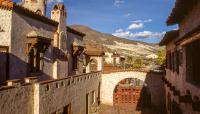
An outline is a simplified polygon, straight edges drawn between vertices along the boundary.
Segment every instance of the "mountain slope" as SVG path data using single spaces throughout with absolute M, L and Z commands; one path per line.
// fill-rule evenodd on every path
M 84 41 L 86 45 L 86 46 L 91 48 L 93 47 L 101 49 L 105 51 L 116 51 L 121 54 L 127 56 L 127 55 L 131 56 L 135 56 L 140 57 L 140 56 L 144 57 L 151 54 L 155 54 L 158 52 L 159 48 L 159 46 L 154 44 L 150 44 L 142 42 L 130 40 L 122 38 L 117 37 L 109 34 L 99 32 L 88 27 L 80 25 L 73 25 L 69 27 L 71 27 L 76 30 L 77 30 L 86 34 L 86 37 L 84 37 Z

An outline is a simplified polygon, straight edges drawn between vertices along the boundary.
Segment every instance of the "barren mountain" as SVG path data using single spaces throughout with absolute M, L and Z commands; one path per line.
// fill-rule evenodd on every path
M 127 55 L 131 56 L 142 57 L 140 56 L 144 57 L 151 54 L 156 54 L 159 49 L 160 49 L 158 45 L 154 44 L 151 44 L 137 41 L 129 40 L 124 38 L 120 38 L 109 34 L 103 33 L 100 32 L 92 29 L 88 27 L 80 25 L 73 25 L 69 27 L 71 27 L 74 29 L 86 34 L 85 38 L 84 36 L 84 41 L 87 47 L 92 47 L 101 49 L 105 51 L 116 51 L 121 54 L 127 56 Z

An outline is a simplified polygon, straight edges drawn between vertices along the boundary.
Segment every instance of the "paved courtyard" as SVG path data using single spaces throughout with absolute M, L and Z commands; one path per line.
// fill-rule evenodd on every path
M 115 108 L 112 106 L 106 105 L 102 105 L 100 106 L 100 110 L 99 114 L 165 114 L 154 110 L 150 108 L 147 108 L 140 110 L 137 111 L 135 107 L 131 107 L 127 108 L 128 107 L 124 108 Z

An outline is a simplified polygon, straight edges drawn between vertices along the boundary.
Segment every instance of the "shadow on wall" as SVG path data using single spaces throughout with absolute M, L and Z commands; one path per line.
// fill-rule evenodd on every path
M 144 86 L 141 91 L 140 98 L 137 105 L 137 110 L 141 111 L 141 114 L 166 114 L 165 107 L 165 91 L 164 84 L 162 80 L 162 78 L 165 74 L 164 73 L 148 72 L 145 80 L 145 84 L 147 84 L 147 86 Z
M 57 48 L 48 49 L 48 50 L 43 53 L 45 53 L 43 57 L 40 57 L 38 56 L 42 54 L 40 53 L 39 52 L 36 56 L 32 55 L 31 56 L 31 51 L 28 55 L 28 62 L 27 62 L 16 56 L 14 54 L 8 53 L 8 47 L 0 47 L 0 85 L 5 85 L 7 80 L 20 79 L 22 79 L 26 77 L 37 77 L 39 81 L 48 80 L 52 80 L 53 62 L 54 64 L 55 60 L 62 61 L 66 61 L 65 53 L 59 49 Z
M 123 85 L 122 87 L 116 86 L 117 90 L 117 92 L 116 93 L 116 88 L 113 96 L 113 109 L 109 109 L 118 114 L 135 114 L 133 113 L 140 114 L 165 114 L 165 92 L 164 85 L 162 81 L 162 77 L 165 75 L 162 73 L 148 72 L 146 78 L 144 82 L 143 81 L 136 79 L 132 79 L 137 81 L 135 82 L 133 81 L 132 83 L 137 83 L 139 82 L 140 84 L 132 84 L 135 86 L 124 87 Z M 104 112 L 105 114 L 108 112 Z M 141 83 L 141 81 L 142 82 L 142 86 Z M 124 80 L 120 81 L 121 82 Z

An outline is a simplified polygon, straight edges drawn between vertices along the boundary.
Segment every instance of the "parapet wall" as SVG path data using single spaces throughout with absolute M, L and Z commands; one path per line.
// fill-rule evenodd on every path
M 91 92 L 94 91 L 98 94 L 98 86 L 100 82 L 101 78 L 100 75 L 102 74 L 99 72 L 95 73 L 86 74 L 81 76 L 77 76 L 72 78 L 63 79 L 52 82 L 46 82 L 40 83 L 40 89 L 39 93 L 40 99 L 39 98 L 40 104 L 40 114 L 50 114 L 55 112 L 56 111 L 61 111 L 62 113 L 62 108 L 67 106 L 67 105 L 71 104 L 73 114 L 84 114 L 85 111 L 86 113 L 86 94 Z M 96 98 L 97 100 L 97 95 Z
M 4 87 L 0 88 L 0 114 L 32 114 L 33 112 L 33 110 L 32 105 L 34 101 L 33 100 L 33 86 L 32 84 L 22 85 L 19 82 L 18 84 L 11 86 Z
M 0 89 L 0 114 L 49 114 L 62 112 L 67 105 L 71 105 L 71 110 L 73 114 L 84 114 L 86 111 L 86 96 L 88 93 L 91 99 L 92 97 L 90 93 L 95 91 L 96 96 L 95 97 L 96 101 L 97 101 L 99 85 L 101 81 L 101 72 L 95 72 L 93 73 L 86 74 L 55 80 L 48 81 L 42 82 L 37 82 L 37 78 L 26 78 L 24 82 L 26 83 L 22 85 L 19 80 L 12 80 L 8 82 L 8 86 L 2 87 Z M 91 100 L 90 99 L 88 105 L 92 105 Z

